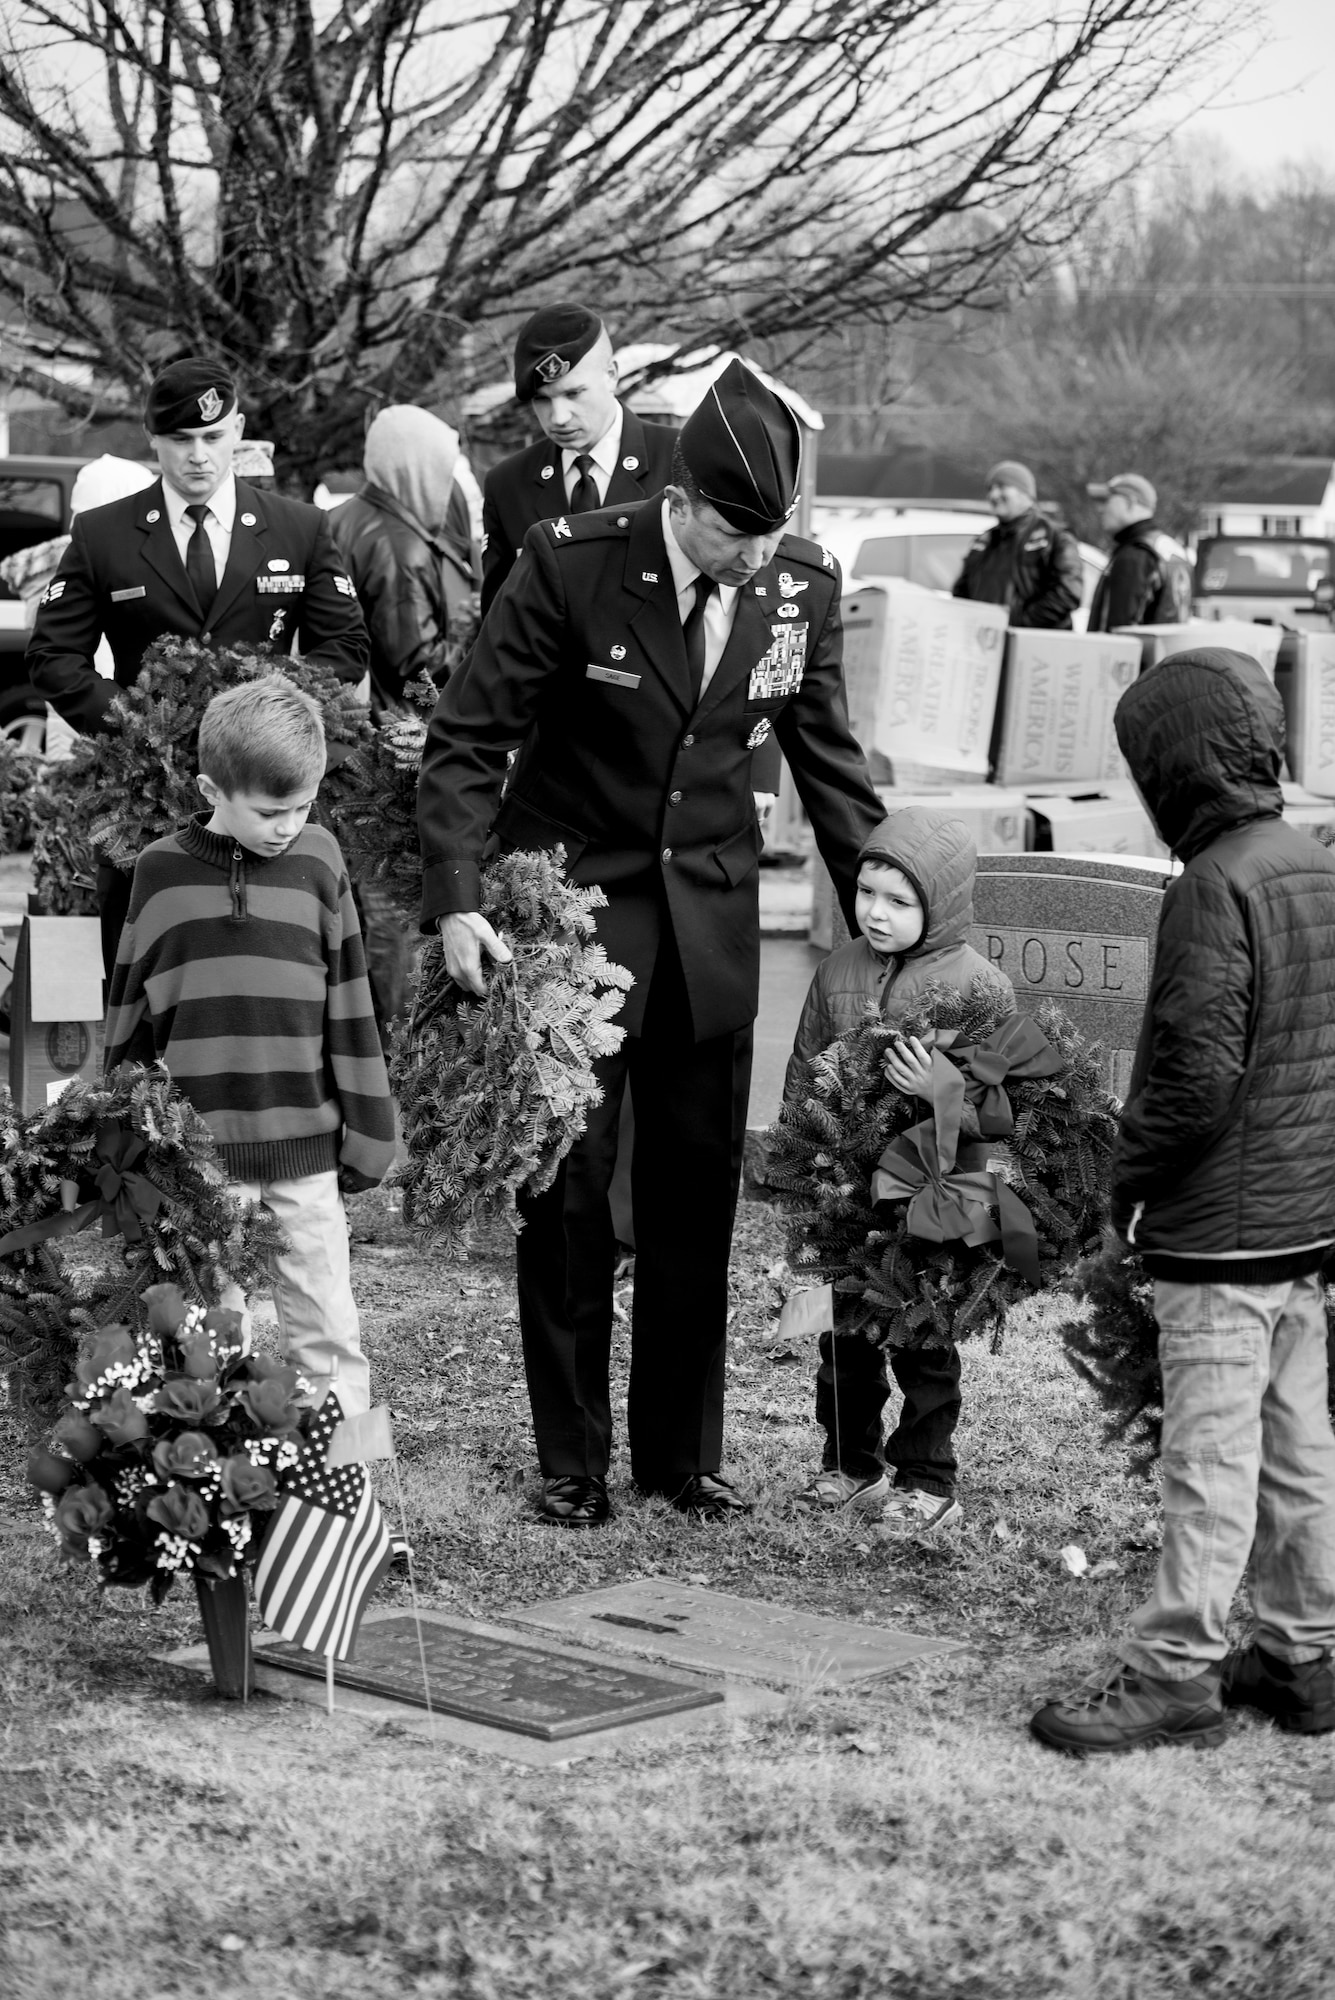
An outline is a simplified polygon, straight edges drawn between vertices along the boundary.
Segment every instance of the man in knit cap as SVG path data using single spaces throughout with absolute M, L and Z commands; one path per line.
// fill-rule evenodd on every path
M 440 930 L 448 968 L 467 990 L 485 991 L 484 958 L 504 962 L 510 951 L 480 915 L 479 863 L 490 836 L 506 849 L 563 847 L 570 879 L 605 893 L 596 931 L 609 956 L 635 975 L 618 1022 L 628 1031 L 621 1051 L 598 1065 L 604 1096 L 549 1192 L 525 1200 L 518 1252 L 521 1328 L 543 1487 L 541 1519 L 575 1527 L 606 1520 L 611 1428 L 612 1230 L 607 1197 L 622 1098 L 629 1080 L 636 1116 L 633 1192 L 637 1252 L 628 1424 L 634 1482 L 703 1520 L 747 1512 L 747 1503 L 721 1472 L 728 1255 L 739 1177 L 759 981 L 757 751 L 777 736 L 851 921 L 858 848 L 884 813 L 846 719 L 837 564 L 820 546 L 783 533 L 797 499 L 802 437 L 794 413 L 751 369 L 734 360 L 684 424 L 664 497 L 540 523 L 431 720 L 419 794 L 424 931 Z M 508 752 L 522 745 L 506 784 Z
M 1038 507 L 1036 480 L 1028 467 L 1016 461 L 1003 461 L 994 466 L 987 476 L 987 504 L 996 517 L 996 527 L 978 537 L 968 552 L 952 593 L 957 597 L 1007 606 L 1010 626 L 1071 630 L 1073 611 L 1080 605 L 1084 575 L 1077 541 L 1068 529 L 1055 525 Z

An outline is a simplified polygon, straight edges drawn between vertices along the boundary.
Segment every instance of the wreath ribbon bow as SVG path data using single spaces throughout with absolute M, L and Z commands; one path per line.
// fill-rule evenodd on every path
M 101 1163 L 94 1177 L 99 1197 L 77 1206 L 70 1205 L 78 1196 L 73 1183 L 62 1181 L 62 1210 L 0 1237 L 0 1254 L 34 1247 L 40 1242 L 78 1233 L 101 1220 L 104 1236 L 122 1235 L 128 1243 L 143 1240 L 143 1222 L 152 1220 L 163 1204 L 162 1191 L 134 1166 L 148 1151 L 142 1137 L 111 1121 L 98 1128 L 94 1150 Z
M 1007 1078 L 1035 1078 L 1055 1075 L 1062 1069 L 1062 1060 L 1030 1016 L 1018 1013 L 1008 1016 L 981 1042 L 950 1047 L 949 1059 L 963 1071 L 965 1098 L 976 1107 L 979 1131 L 986 1136 L 1005 1137 L 1015 1130 L 1015 1116 L 1004 1085 Z
M 986 1167 L 987 1147 L 970 1143 L 958 1149 L 955 1161 L 948 1168 L 942 1161 L 933 1124 L 925 1121 L 894 1138 L 882 1154 L 872 1178 L 872 1206 L 908 1198 L 906 1225 L 910 1235 L 932 1242 L 960 1241 L 973 1246 L 1000 1240 L 1004 1261 L 1036 1288 L 1040 1281 L 1036 1230 L 1028 1209 L 1000 1174 Z

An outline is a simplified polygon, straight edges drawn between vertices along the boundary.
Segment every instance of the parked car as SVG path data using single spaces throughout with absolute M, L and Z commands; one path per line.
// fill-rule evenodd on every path
M 1193 611 L 1197 617 L 1215 620 L 1226 618 L 1284 625 L 1292 629 L 1330 629 L 1330 580 L 1335 574 L 1335 541 L 1312 537 L 1217 535 L 1200 540 L 1196 557 Z
M 870 503 L 864 507 L 818 505 L 813 510 L 812 535 L 836 555 L 847 582 L 896 578 L 933 590 L 950 592 L 973 540 L 994 523 L 990 513 L 926 508 L 896 508 Z M 1092 546 L 1080 543 L 1084 580 L 1081 607 L 1075 614 L 1075 625 L 1083 626 L 1097 581 L 1107 558 Z
M 45 456 L 0 456 L 0 560 L 69 531 L 71 492 L 84 458 Z M 28 683 L 24 666 L 31 614 L 19 593 L 0 580 L 0 732 L 35 749 L 40 749 L 45 727 L 45 702 Z

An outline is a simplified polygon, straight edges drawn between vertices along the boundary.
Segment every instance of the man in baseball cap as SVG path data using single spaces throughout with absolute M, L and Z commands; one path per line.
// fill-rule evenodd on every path
M 1090 497 L 1101 502 L 1100 523 L 1111 538 L 1111 554 L 1091 601 L 1088 628 L 1091 632 L 1108 631 L 1132 625 L 1186 622 L 1190 615 L 1192 568 L 1188 554 L 1159 527 L 1154 518 L 1157 501 L 1155 486 L 1141 474 L 1128 472 L 1086 486 Z
M 1076 538 L 1038 509 L 1036 477 L 1023 462 L 1003 460 L 992 467 L 985 481 L 987 503 L 996 518 L 996 526 L 979 536 L 968 552 L 952 593 L 957 597 L 1007 606 L 1010 626 L 1071 630 L 1073 612 L 1080 603 L 1083 587 L 1083 569 Z
M 627 1031 L 622 1048 L 595 1065 L 604 1096 L 548 1191 L 520 1197 L 525 1226 L 517 1241 L 521 1327 L 542 1488 L 540 1519 L 565 1528 L 594 1528 L 608 1517 L 613 1415 L 608 1380 L 613 1274 L 608 1196 L 626 1087 L 635 1105 L 633 1194 L 636 1264 L 627 1424 L 635 1484 L 701 1521 L 745 1515 L 750 1505 L 723 1473 L 728 1256 L 742 1150 L 759 979 L 757 762 L 779 741 L 846 911 L 852 917 L 858 849 L 884 813 L 846 719 L 837 564 L 818 545 L 783 533 L 797 496 L 802 440 L 793 412 L 753 369 L 732 361 L 686 421 L 663 496 L 540 522 L 431 720 L 419 789 L 424 931 L 440 932 L 447 969 L 466 991 L 486 992 L 484 961 L 505 962 L 510 951 L 480 913 L 482 856 L 493 834 L 503 849 L 562 848 L 572 881 L 600 889 L 597 940 L 634 977 L 615 1024 Z
M 542 440 L 499 461 L 484 481 L 482 610 L 485 615 L 514 566 L 528 529 L 540 520 L 634 502 L 663 489 L 669 475 L 675 431 L 643 422 L 617 397 L 618 371 L 610 337 L 600 314 L 577 302 L 560 302 L 538 308 L 521 326 L 514 347 L 515 400 L 532 410 L 544 435 Z
M 348 681 L 361 681 L 369 665 L 369 644 L 357 594 L 331 539 L 325 514 L 313 506 L 253 487 L 236 476 L 232 462 L 244 428 L 235 379 L 221 361 L 187 356 L 164 367 L 150 383 L 145 404 L 145 431 L 160 476 L 139 492 L 82 513 L 74 520 L 69 547 L 38 608 L 26 661 L 31 682 L 81 733 L 95 733 L 120 688 L 134 684 L 149 644 L 167 634 L 189 637 L 213 647 L 247 644 L 319 656 Z M 97 878 L 105 955 L 109 974 L 128 902 L 129 877 L 104 865 Z M 114 680 L 99 677 L 93 657 L 104 635 L 114 658 Z

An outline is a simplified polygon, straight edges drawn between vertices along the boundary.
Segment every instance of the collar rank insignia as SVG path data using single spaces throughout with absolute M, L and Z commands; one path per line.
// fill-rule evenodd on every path
M 833 570 L 835 566 L 834 558 L 832 552 L 828 549 L 823 548 L 822 551 L 823 564 L 825 568 Z
M 222 397 L 216 387 L 210 386 L 205 393 L 198 398 L 199 416 L 204 424 L 212 424 L 221 416 L 224 406 Z
M 553 523 L 553 532 L 555 539 L 573 539 L 569 523 L 565 517 L 560 517 Z
M 771 719 L 767 716 L 759 719 L 746 739 L 745 748 L 752 751 L 764 744 L 770 734 L 772 726 Z
M 785 596 L 794 596 L 810 586 L 806 580 L 796 580 L 792 575 L 785 571 L 780 573 L 779 578 L 780 589 Z

